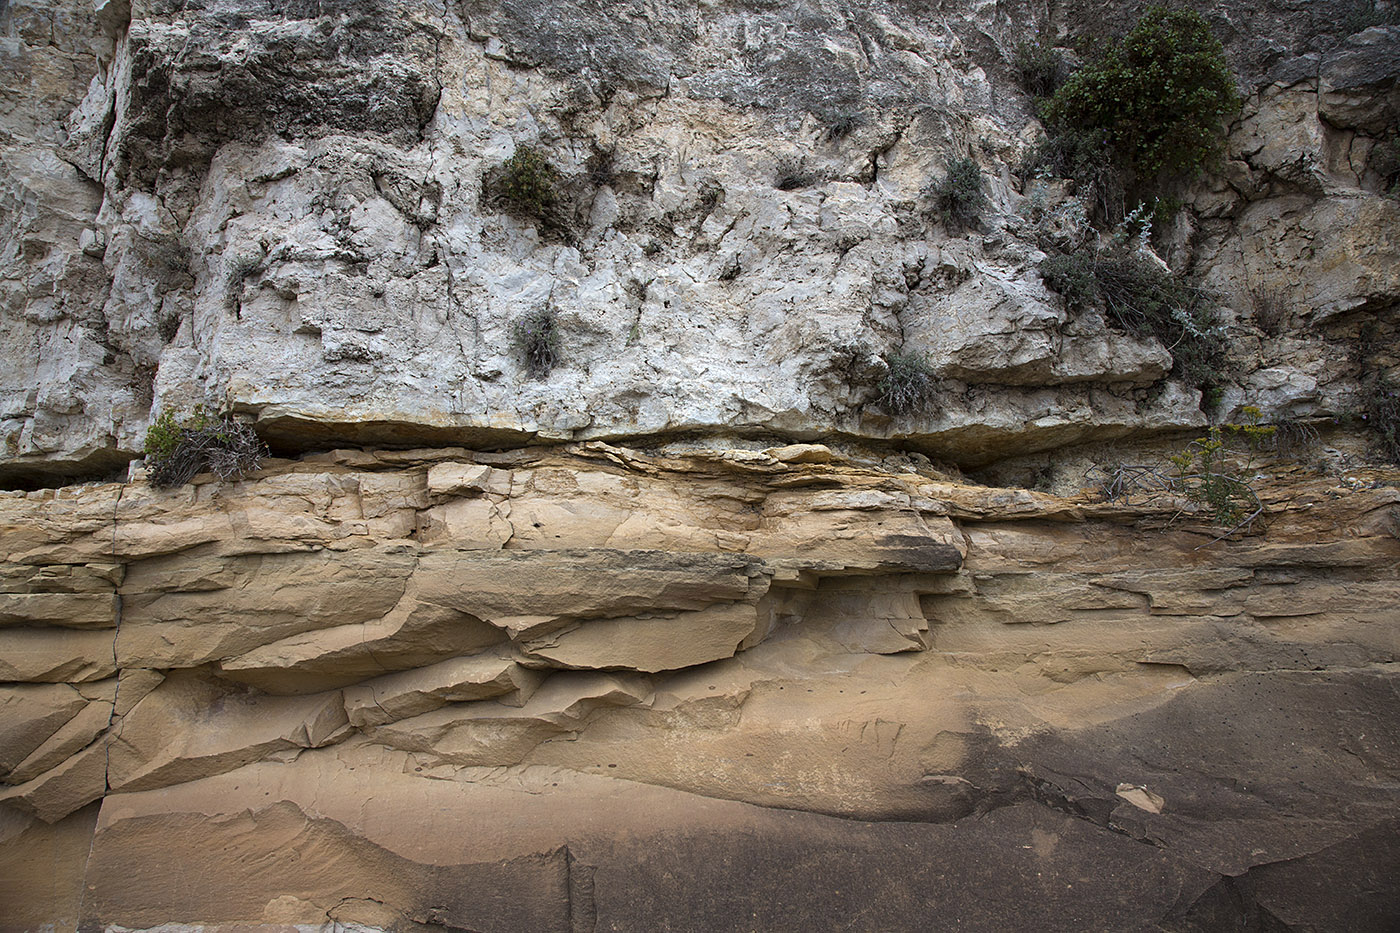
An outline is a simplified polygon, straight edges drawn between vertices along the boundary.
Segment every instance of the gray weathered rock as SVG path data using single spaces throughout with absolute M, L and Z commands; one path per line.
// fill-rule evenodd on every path
M 14 216 L 6 305 L 18 345 L 43 351 L 4 360 L 9 475 L 101 473 L 137 453 L 151 412 L 206 403 L 255 417 L 266 437 L 295 449 L 335 442 L 488 444 L 756 431 L 803 441 L 835 434 L 897 441 L 971 466 L 1063 444 L 1200 425 L 1194 390 L 1149 390 L 1170 368 L 1164 348 L 1111 332 L 1092 316 L 1074 321 L 1034 272 L 1040 253 L 1013 170 L 1038 130 L 1009 63 L 1030 15 L 996 8 L 911 14 L 896 2 L 868 0 L 848 9 L 813 0 L 790 10 L 723 2 L 699 16 L 661 3 L 616 9 L 525 2 L 273 8 L 257 0 L 218 5 L 105 5 L 97 17 L 37 3 L 24 9 L 65 22 L 65 43 L 49 47 L 20 29 L 19 61 L 60 54 L 78 70 L 67 85 L 11 84 L 17 135 L 5 154 Z M 1238 314 L 1260 293 L 1286 290 L 1303 317 L 1394 303 L 1393 252 L 1378 233 L 1392 223 L 1364 152 L 1394 113 L 1387 26 L 1318 49 L 1320 63 L 1279 84 L 1252 77 L 1258 97 L 1237 129 L 1241 194 L 1257 202 L 1241 217 L 1229 191 L 1196 199 L 1213 223 L 1194 266 Z M 1270 10 L 1217 12 L 1214 19 L 1238 68 L 1304 51 L 1317 28 Z M 561 203 L 547 224 L 506 210 L 492 188 L 498 165 L 519 145 L 536 146 L 562 173 Z M 981 168 L 991 203 L 977 230 L 950 232 L 932 218 L 921 190 L 954 159 L 971 155 Z M 931 412 L 892 417 L 875 403 L 883 353 L 925 352 L 946 383 Z M 531 378 L 511 344 L 512 321 L 543 306 L 556 309 L 561 363 L 546 379 Z M 1271 348 L 1261 360 L 1234 345 L 1244 387 L 1253 368 L 1309 370 L 1323 345 Z M 1317 413 L 1342 411 L 1355 388 L 1355 372 L 1324 365 Z M 1321 228 L 1351 235 L 1339 256 L 1312 255 Z M 35 239 L 49 245 L 41 262 L 20 248 Z M 1283 44 L 1267 54 L 1251 45 L 1265 34 Z M 1238 255 L 1269 243 L 1266 263 Z

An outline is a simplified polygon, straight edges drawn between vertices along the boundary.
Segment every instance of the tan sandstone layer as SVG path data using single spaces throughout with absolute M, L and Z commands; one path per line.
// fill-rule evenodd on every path
M 1263 490 L 1272 517 L 1267 532 L 1210 544 L 1217 528 L 1173 513 L 1182 503 L 1128 505 L 971 485 L 918 459 L 865 460 L 820 446 L 646 453 L 594 443 L 565 449 L 346 451 L 272 464 L 246 481 L 154 492 L 137 481 L 0 496 L 5 558 L 4 808 L 7 930 L 48 922 L 123 925 L 337 923 L 485 930 L 908 928 L 909 918 L 939 908 L 941 928 L 1196 928 L 1246 910 L 1308 929 L 1327 910 L 1390 917 L 1389 884 L 1371 882 L 1396 856 L 1397 690 L 1400 492 L 1365 478 L 1301 473 Z M 1299 880 L 1326 877 L 1323 899 Z

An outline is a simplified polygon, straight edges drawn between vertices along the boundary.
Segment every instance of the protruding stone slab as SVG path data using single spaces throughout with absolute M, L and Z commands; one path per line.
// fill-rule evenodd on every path
M 165 786 L 219 773 L 278 754 L 327 745 L 342 739 L 351 731 L 339 691 L 303 697 L 269 697 L 192 672 L 174 672 L 125 716 L 111 747 L 110 782 L 114 789 L 131 790 Z
M 224 676 L 275 694 L 309 694 L 352 684 L 388 671 L 406 670 L 431 664 L 445 656 L 474 654 L 505 640 L 506 633 L 466 612 L 420 600 L 417 581 L 411 579 L 401 601 L 382 619 L 300 633 L 219 663 Z
M 0 687 L 0 779 L 6 777 L 16 766 L 63 726 L 88 706 L 88 701 L 74 688 L 65 684 L 35 684 L 31 685 L 9 685 Z
M 55 822 L 103 796 L 107 789 L 107 749 L 105 740 L 94 743 L 51 769 L 27 782 L 0 791 L 0 803 L 11 805 L 25 812 L 34 814 L 46 822 Z
M 7 782 L 17 784 L 31 780 L 60 764 L 92 743 L 108 726 L 111 721 L 113 706 L 111 700 L 99 700 L 90 703 L 40 745 L 12 770 Z
M 0 681 L 20 682 L 73 683 L 97 680 L 112 676 L 117 671 L 113 654 L 113 632 L 98 630 L 74 630 L 51 628 L 12 628 L 0 630 Z
M 1400 27 L 1392 24 L 1358 32 L 1349 37 L 1326 57 L 1320 68 L 1317 107 L 1319 115 L 1336 126 L 1360 130 L 1370 135 L 1379 136 L 1392 128 L 1400 110 Z
M 32 625 L 71 628 L 111 628 L 116 625 L 117 598 L 114 592 L 102 593 L 0 593 L 0 626 Z
M 835 491 L 784 490 L 768 496 L 758 528 L 751 535 L 746 553 L 787 562 L 802 560 L 819 570 L 872 570 L 887 568 L 921 572 L 956 571 L 963 558 L 962 538 L 947 517 L 923 514 L 915 509 L 908 493 L 879 489 L 846 489 Z
M 487 489 L 493 468 L 484 465 L 453 462 L 432 464 L 429 468 L 427 476 L 427 489 L 432 496 L 466 496 L 479 494 Z
M 431 551 L 423 554 L 414 577 L 422 601 L 455 608 L 487 620 L 528 615 L 563 615 L 584 618 L 652 611 L 696 610 L 721 602 L 755 599 L 768 587 L 763 563 L 753 557 L 729 554 L 595 548 L 583 549 L 486 552 L 466 551 Z
M 544 673 L 526 669 L 507 657 L 481 655 L 473 657 L 456 658 L 425 667 L 373 679 L 342 691 L 350 723 L 357 727 L 374 726 L 418 715 L 447 704 L 493 698 L 521 706 L 545 677 Z
M 581 622 L 574 627 L 545 637 L 523 640 L 519 646 L 527 657 L 541 659 L 559 667 L 590 669 L 628 669 L 649 673 L 679 669 L 734 656 L 740 645 L 761 626 L 767 627 L 768 604 L 732 603 L 684 613 L 615 617 Z
M 107 563 L 75 564 L 18 564 L 0 563 L 0 591 L 8 593 L 48 593 L 93 594 L 111 593 L 123 578 L 125 566 L 121 564 Z
M 232 657 L 289 636 L 340 625 L 358 624 L 381 619 L 398 603 L 418 558 L 412 549 L 397 546 L 342 551 L 319 550 L 219 558 L 197 553 L 139 562 L 133 566 L 123 587 L 123 618 L 117 645 L 123 666 L 162 668 L 191 665 Z
M 539 743 L 577 731 L 592 713 L 609 708 L 638 706 L 651 694 L 650 681 L 638 675 L 575 671 L 553 672 L 521 708 L 494 701 L 448 705 L 415 717 L 367 729 L 368 736 L 375 742 L 422 754 L 425 761 L 461 766 L 496 766 L 520 764 Z
M 821 444 L 794 444 L 766 449 L 765 454 L 782 463 L 795 464 L 822 464 L 832 462 L 834 455 L 830 448 Z

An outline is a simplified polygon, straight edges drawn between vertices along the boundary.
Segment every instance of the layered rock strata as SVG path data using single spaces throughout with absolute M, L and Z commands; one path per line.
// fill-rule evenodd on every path
M 1396 380 L 1400 279 L 1400 33 L 1392 3 L 1202 4 L 1242 92 L 1218 165 L 1188 186 L 1152 253 L 1218 303 L 1223 360 L 1207 398 L 1158 339 L 1125 334 L 1096 309 L 1071 310 L 1036 271 L 1047 255 L 1128 236 L 1090 227 L 1087 192 L 1025 166 L 1046 132 L 1016 70 L 1022 44 L 1126 31 L 1140 11 L 1098 3 L 708 0 L 700 4 L 534 0 L 0 0 L 0 487 L 0 652 L 0 929 L 599 930 L 1390 930 L 1400 926 L 1398 478 L 1373 460 L 1385 427 L 1365 418 Z M 1264 518 L 1230 534 L 1196 501 L 1163 493 L 1109 501 L 1078 491 L 1093 465 L 1157 462 L 1215 421 L 1250 420 L 1279 424 L 1270 455 L 1232 477 L 1260 493 Z M 151 491 L 137 463 L 152 418 L 203 406 L 249 421 L 280 457 L 246 480 Z M 929 188 L 965 158 L 976 166 L 988 207 L 961 229 L 936 213 Z M 505 197 L 504 163 L 520 150 L 553 167 L 557 184 L 543 212 Z M 896 412 L 881 388 L 896 353 L 927 359 L 936 390 L 921 408 Z M 519 346 L 522 320 L 553 321 L 550 371 Z
M 279 463 L 236 485 L 205 478 L 168 494 L 132 482 L 2 496 L 4 606 L 4 899 L 14 930 L 49 922 L 144 929 L 166 924 L 330 924 L 443 929 L 1217 929 L 1228 923 L 1377 931 L 1396 918 L 1397 697 L 1400 495 L 1366 476 L 1301 478 L 1263 492 L 1272 520 L 1266 533 L 1210 544 L 1219 530 L 1176 515 L 1181 502 L 1129 505 L 970 485 L 919 460 L 865 460 L 820 446 L 645 453 L 593 442 L 565 449 L 345 451 Z

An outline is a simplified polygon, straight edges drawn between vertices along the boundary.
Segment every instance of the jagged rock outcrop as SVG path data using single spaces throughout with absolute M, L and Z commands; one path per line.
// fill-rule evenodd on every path
M 1049 14 L 1028 4 L 914 10 L 891 0 L 775 8 L 738 2 L 691 9 L 657 2 L 612 8 L 515 0 L 497 3 L 104 3 L 96 16 L 77 0 L 28 0 L 6 7 L 13 107 L 6 111 L 4 314 L 17 353 L 6 355 L 3 471 L 22 481 L 101 473 L 137 454 L 151 413 L 207 403 L 255 418 L 265 436 L 292 451 L 342 443 L 511 445 L 529 442 L 708 434 L 889 439 L 970 466 L 1073 443 L 1200 426 L 1199 392 L 1167 379 L 1172 360 L 1162 345 L 1111 330 L 1097 314 L 1071 314 L 1035 273 L 1064 194 L 1017 169 L 1041 131 L 1013 64 L 1030 23 L 1065 33 L 1106 27 L 1099 5 Z M 1271 8 L 1213 14 L 1249 101 L 1231 133 L 1225 170 L 1198 184 L 1166 243 L 1171 260 L 1220 293 L 1235 372 L 1221 374 L 1226 409 L 1260 403 L 1267 417 L 1332 418 L 1358 409 L 1358 381 L 1380 363 L 1352 352 L 1364 323 L 1382 344 L 1394 332 L 1397 204 L 1385 196 L 1396 119 L 1395 25 L 1339 36 L 1329 18 Z M 492 182 L 517 146 L 535 146 L 560 172 L 559 202 L 548 224 L 507 210 Z M 892 414 L 877 403 L 883 356 L 902 348 L 928 354 L 944 383 L 938 404 L 921 413 Z M 977 161 L 991 202 L 971 231 L 949 229 L 930 213 L 927 184 L 963 156 Z M 512 345 L 512 322 L 543 308 L 556 312 L 561 363 L 546 381 L 533 378 Z
M 1394 487 L 1316 477 L 1263 489 L 1273 519 L 1267 533 L 1211 544 L 1214 528 L 1171 517 L 1180 504 L 1133 505 L 969 485 L 917 461 L 854 459 L 821 446 L 647 453 L 594 443 L 564 449 L 343 451 L 273 464 L 249 481 L 225 485 L 208 476 L 171 493 L 120 483 L 2 496 L 7 616 L 3 800 L 13 827 L 3 857 L 20 865 L 40 851 L 85 880 L 86 896 L 3 892 L 27 916 L 144 928 L 168 922 L 424 924 L 468 929 L 729 928 L 737 915 L 770 929 L 808 929 L 841 915 L 856 929 L 907 928 L 936 902 L 964 927 L 1026 927 L 1050 899 L 1063 913 L 1037 926 L 1193 929 L 1269 915 L 1292 927 L 1339 928 L 1322 914 L 1394 919 L 1395 900 L 1353 867 L 1395 862 L 1395 683 L 1400 503 Z M 1288 881 L 1301 875 L 1331 878 L 1325 897 Z M 85 868 L 68 838 L 94 833 Z M 992 898 L 1012 878 L 1026 890 Z

